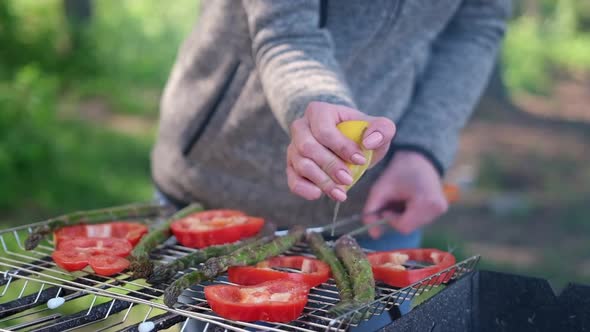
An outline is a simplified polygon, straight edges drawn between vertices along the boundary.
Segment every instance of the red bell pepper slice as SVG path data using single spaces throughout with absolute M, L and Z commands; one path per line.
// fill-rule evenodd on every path
M 94 255 L 107 255 L 123 257 L 128 256 L 132 249 L 132 247 L 127 240 L 123 239 L 111 238 L 73 238 L 75 239 L 62 240 L 57 247 L 57 251 L 74 252 L 80 252 L 85 253 L 91 256 Z
M 78 225 L 65 227 L 58 230 L 53 234 L 57 245 L 64 240 L 83 237 L 84 238 L 120 238 L 127 239 L 133 247 L 136 245 L 144 234 L 148 233 L 148 228 L 146 225 L 134 222 L 112 222 L 108 223 L 87 225 L 82 224 Z
M 84 269 L 88 264 L 89 256 L 90 255 L 84 252 L 72 251 L 63 251 L 57 250 L 52 253 L 52 258 L 57 265 L 62 268 L 68 271 L 75 271 Z
M 296 282 L 289 280 L 273 280 L 254 286 L 217 285 L 207 286 L 204 288 L 205 296 L 212 310 L 220 316 L 229 319 L 249 322 L 253 321 L 288 322 L 294 320 L 300 316 L 307 302 L 307 297 L 309 290 L 306 284 Z
M 450 253 L 435 249 L 405 249 L 390 251 L 369 253 L 367 256 L 372 268 L 375 279 L 391 286 L 398 287 L 405 287 L 436 273 L 448 268 L 455 264 L 456 260 L 454 256 Z M 432 263 L 433 265 L 422 268 L 414 269 L 406 269 L 403 265 L 407 260 L 411 260 Z M 432 282 L 448 282 L 453 275 L 452 271 L 441 280 L 435 278 Z
M 198 212 L 176 221 L 171 224 L 171 230 L 181 244 L 187 247 L 196 248 L 202 248 L 214 245 L 230 243 L 252 236 L 258 233 L 265 223 L 263 219 L 245 215 L 243 212 L 234 210 L 207 210 L 209 211 Z
M 307 284 L 311 288 L 317 286 L 327 281 L 330 275 L 330 267 L 325 263 L 316 259 L 300 256 L 279 256 L 259 263 L 255 266 L 242 266 L 229 268 L 228 273 L 229 281 L 235 283 L 242 285 L 255 285 L 267 281 L 273 280 L 286 279 Z M 273 270 L 272 268 L 282 268 L 300 269 L 301 273 L 295 272 L 288 272 Z
M 105 276 L 110 276 L 121 272 L 127 268 L 130 263 L 127 259 L 115 256 L 109 255 L 94 255 L 89 257 L 88 263 L 97 274 Z
M 88 225 L 79 225 L 63 228 L 55 232 L 56 249 L 51 256 L 57 265 L 68 271 L 75 271 L 84 269 L 89 264 L 98 275 L 109 276 L 121 272 L 129 266 L 129 262 L 124 257 L 128 256 L 134 246 L 147 231 L 147 226 L 136 223 L 117 222 L 108 224 Z

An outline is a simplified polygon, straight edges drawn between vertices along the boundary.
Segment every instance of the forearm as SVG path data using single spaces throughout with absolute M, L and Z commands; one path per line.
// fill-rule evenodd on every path
M 443 32 L 433 44 L 431 58 L 421 81 L 417 86 L 411 106 L 398 124 L 398 130 L 392 149 L 404 149 L 421 151 L 431 159 L 440 172 L 449 167 L 453 159 L 460 132 L 471 114 L 486 84 L 494 63 L 496 54 L 504 33 L 505 21 L 509 13 L 509 0 L 485 1 L 474 1 L 465 2 Z
M 256 64 L 264 92 L 272 110 L 280 124 L 287 132 L 292 121 L 302 115 L 310 101 L 323 101 L 355 108 L 354 101 L 344 78 L 339 64 L 334 57 L 331 36 L 325 29 L 319 28 L 319 0 L 242 0 L 248 17 L 248 22 Z

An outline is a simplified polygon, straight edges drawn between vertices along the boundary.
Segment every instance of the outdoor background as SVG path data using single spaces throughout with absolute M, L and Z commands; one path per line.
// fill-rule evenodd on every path
M 154 0 L 96 0 L 89 12 L 83 1 L 43 0 L 0 0 L 0 227 L 37 221 L 65 212 L 149 200 L 152 196 L 148 158 L 156 129 L 159 97 L 179 45 L 199 14 L 197 0 L 177 0 L 172 3 Z M 465 186 L 462 201 L 428 231 L 425 245 L 454 250 L 461 257 L 473 254 L 482 254 L 481 267 L 548 278 L 559 289 L 569 281 L 590 283 L 590 1 L 564 0 L 518 0 L 498 65 L 489 90 L 465 132 L 456 166 L 449 174 L 449 180 Z

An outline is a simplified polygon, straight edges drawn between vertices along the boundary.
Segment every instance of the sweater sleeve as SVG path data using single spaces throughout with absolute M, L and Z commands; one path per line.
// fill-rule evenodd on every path
M 252 40 L 252 49 L 263 90 L 273 112 L 282 127 L 288 132 L 291 122 L 302 115 L 308 103 L 312 101 L 322 101 L 356 108 L 351 92 L 344 78 L 339 64 L 334 57 L 331 35 L 327 30 L 319 27 L 319 0 L 241 0 L 247 16 L 249 32 Z
M 451 165 L 457 147 L 459 135 L 486 85 L 505 29 L 505 22 L 510 12 L 510 0 L 464 0 L 454 16 L 432 45 L 430 60 L 418 85 L 409 108 L 398 124 L 398 130 L 393 143 L 393 149 L 406 149 L 424 152 L 431 160 L 441 173 Z

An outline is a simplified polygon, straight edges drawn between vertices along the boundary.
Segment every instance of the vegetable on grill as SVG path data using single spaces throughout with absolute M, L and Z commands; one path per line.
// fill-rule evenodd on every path
M 105 276 L 110 276 L 119 273 L 128 268 L 129 264 L 128 260 L 124 258 L 110 255 L 94 255 L 89 258 L 88 262 L 91 267 L 95 272 L 97 274 Z
M 332 311 L 336 314 L 342 313 L 356 307 L 362 306 L 372 302 L 375 297 L 375 282 L 371 266 L 366 256 L 354 238 L 348 235 L 344 235 L 335 242 L 335 250 L 336 254 L 343 264 L 347 271 L 351 281 L 352 290 L 354 295 L 353 299 L 353 303 L 344 302 L 333 307 Z
M 55 243 L 56 247 L 62 241 L 74 238 L 119 238 L 126 239 L 133 246 L 139 242 L 142 236 L 148 233 L 148 227 L 143 224 L 135 222 L 111 222 L 107 223 L 87 225 L 82 224 L 64 227 L 54 232 Z
M 131 252 L 132 247 L 128 240 L 121 238 L 73 238 L 62 240 L 52 254 L 52 257 L 56 264 L 67 271 L 74 271 L 83 269 L 89 264 L 98 275 L 109 276 L 120 272 L 127 268 L 129 262 L 124 258 Z
M 253 237 L 237 243 L 233 243 L 224 245 L 212 246 L 196 251 L 181 257 L 169 263 L 156 266 L 147 280 L 148 283 L 155 284 L 159 284 L 170 280 L 175 276 L 177 272 L 185 270 L 191 267 L 195 267 L 199 264 L 204 262 L 213 257 L 215 257 L 229 254 L 239 248 L 253 243 L 260 239 L 256 237 Z
M 194 284 L 202 281 L 212 279 L 225 272 L 230 266 L 237 266 L 252 265 L 271 257 L 279 255 L 294 246 L 301 238 L 305 231 L 303 227 L 294 227 L 284 236 L 276 238 L 268 243 L 259 245 L 256 243 L 240 248 L 228 255 L 212 258 L 206 261 L 204 265 L 199 269 L 184 275 L 175 281 L 165 290 L 164 297 L 164 303 L 170 307 L 174 305 L 182 291 Z
M 64 251 L 70 253 L 85 253 L 89 255 L 96 255 L 100 254 L 117 256 L 122 257 L 127 257 L 134 247 L 125 239 L 117 238 L 75 238 L 66 240 L 60 242 L 56 248 L 56 251 Z
M 167 287 L 164 293 L 164 303 L 171 307 L 176 303 L 178 297 L 182 292 L 185 289 L 189 287 L 194 284 L 207 280 L 212 279 L 216 277 L 216 275 L 211 277 L 204 274 L 201 267 L 198 269 L 185 274 Z M 244 245 L 238 250 L 244 250 L 247 248 L 257 248 L 266 243 L 270 241 L 273 237 L 265 237 L 255 241 L 255 242 Z M 236 250 L 232 252 L 236 252 Z
M 229 268 L 228 273 L 228 280 L 236 284 L 249 286 L 272 280 L 290 280 L 305 283 L 310 288 L 315 287 L 325 282 L 329 279 L 330 269 L 327 264 L 317 259 L 301 256 L 277 256 L 264 261 L 260 262 L 253 266 L 234 266 Z M 299 272 L 292 272 L 280 271 L 281 268 L 294 269 Z M 279 270 L 273 269 L 278 268 Z
M 253 286 L 215 285 L 204 287 L 205 296 L 212 310 L 220 316 L 229 319 L 249 322 L 257 321 L 281 322 L 286 323 L 298 318 L 301 314 L 307 302 L 308 298 L 309 289 L 306 284 L 289 280 L 275 280 L 266 282 Z
M 316 256 L 317 257 L 329 265 L 332 273 L 332 276 L 336 284 L 339 294 L 341 302 L 349 302 L 353 300 L 353 295 L 351 282 L 346 270 L 335 254 L 333 250 L 327 246 L 321 235 L 317 233 L 312 232 L 307 234 L 307 241 L 310 247 Z
M 103 209 L 75 212 L 47 220 L 45 224 L 35 227 L 31 233 L 25 241 L 25 249 L 30 250 L 35 249 L 44 237 L 63 227 L 81 224 L 92 224 L 101 223 L 114 220 L 153 217 L 163 215 L 170 211 L 170 207 L 161 204 L 135 204 Z
M 409 249 L 380 252 L 376 252 L 368 254 L 368 259 L 372 267 L 375 279 L 395 287 L 405 287 L 448 268 L 455 264 L 456 260 L 451 253 L 435 249 L 420 248 L 422 249 Z M 432 265 L 416 269 L 406 269 L 403 265 L 409 260 L 432 263 Z M 431 283 L 441 283 L 448 282 L 455 271 L 451 270 L 443 276 L 432 280 Z
M 133 276 L 137 278 L 144 278 L 149 277 L 153 269 L 153 264 L 150 259 L 149 254 L 154 248 L 168 239 L 171 235 L 170 224 L 174 221 L 187 216 L 196 212 L 202 211 L 202 205 L 194 203 L 177 212 L 156 228 L 143 237 L 137 246 L 133 250 L 128 258 L 130 262 L 130 269 L 133 273 Z
M 226 244 L 234 242 L 257 234 L 265 224 L 264 219 L 250 216 L 241 211 L 220 209 L 222 210 L 209 210 L 196 213 L 190 215 L 172 222 L 170 227 L 178 242 L 187 247 L 194 248 L 204 248 L 213 245 Z
M 243 266 L 255 264 L 268 258 L 279 255 L 288 250 L 300 240 L 304 234 L 305 229 L 297 226 L 289 230 L 288 234 L 284 236 L 276 238 L 272 241 L 264 245 L 251 247 L 249 246 L 239 249 L 229 255 L 213 258 L 207 261 L 203 267 L 203 272 L 208 276 L 213 278 L 222 273 L 232 266 Z

